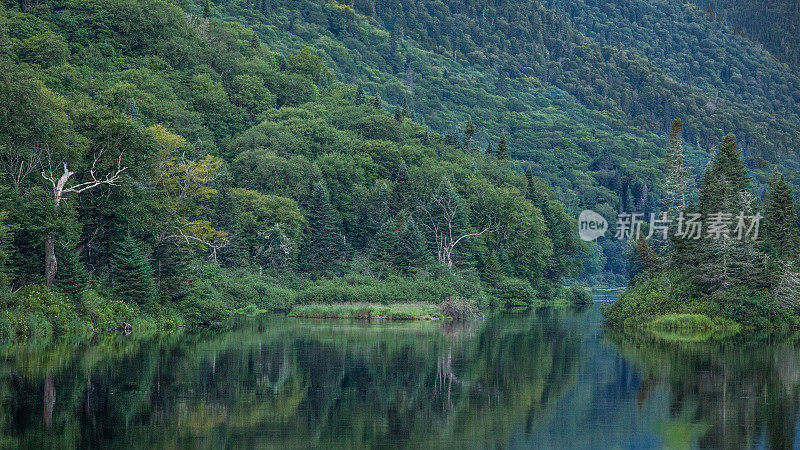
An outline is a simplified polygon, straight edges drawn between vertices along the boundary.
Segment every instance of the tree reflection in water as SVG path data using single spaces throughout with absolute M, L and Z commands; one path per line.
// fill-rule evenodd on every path
M 543 447 L 652 446 L 692 447 L 793 446 L 800 398 L 800 354 L 795 336 L 752 336 L 700 342 L 676 342 L 602 332 L 597 307 L 587 313 L 549 310 L 504 315 L 467 323 L 375 323 L 307 321 L 271 316 L 243 319 L 226 329 L 144 336 L 101 335 L 88 342 L 72 342 L 5 344 L 0 350 L 0 447 L 147 447 L 291 447 L 324 446 L 485 447 L 527 445 Z
M 365 446 L 504 445 L 513 431 L 522 427 L 526 419 L 552 409 L 562 391 L 573 382 L 581 340 L 579 329 L 566 327 L 545 311 L 534 313 L 509 315 L 468 323 L 394 323 L 372 324 L 301 321 L 274 316 L 243 320 L 228 331 L 171 334 L 139 338 L 104 334 L 87 343 L 23 344 L 4 347 L 0 387 L 3 410 L 0 422 L 2 441 L 14 446 L 96 446 L 119 447 L 135 442 L 139 446 Z

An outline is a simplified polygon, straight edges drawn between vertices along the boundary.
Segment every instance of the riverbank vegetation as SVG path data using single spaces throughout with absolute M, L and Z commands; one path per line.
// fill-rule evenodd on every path
M 168 0 L 110 2 L 54 2 L 23 10 L 13 1 L 0 6 L 0 208 L 0 335 L 30 337 L 41 333 L 101 330 L 124 321 L 139 327 L 173 327 L 216 322 L 250 304 L 264 310 L 289 312 L 297 304 L 355 302 L 390 304 L 410 301 L 437 304 L 455 294 L 483 308 L 530 305 L 564 296 L 561 279 L 576 275 L 584 248 L 574 235 L 574 223 L 547 184 L 529 172 L 527 178 L 515 171 L 508 156 L 515 143 L 501 132 L 494 136 L 498 151 L 486 152 L 428 129 L 404 104 L 390 105 L 355 86 L 338 83 L 321 58 L 309 50 L 283 54 L 268 50 L 257 34 L 244 26 L 189 13 Z M 466 119 L 455 124 L 467 139 L 482 130 Z
M 697 238 L 687 237 L 688 223 L 676 220 L 669 230 L 669 239 L 651 243 L 642 237 L 631 246 L 632 264 L 638 272 L 630 288 L 605 310 L 607 322 L 615 327 L 712 328 L 717 323 L 726 323 L 735 328 L 737 324 L 747 329 L 760 329 L 800 325 L 800 268 L 798 264 L 800 242 L 794 195 L 781 174 L 776 172 L 770 179 L 762 199 L 758 198 L 734 137 L 730 134 L 723 139 L 696 192 L 691 189 L 682 154 L 681 122 L 677 119 L 673 125 L 665 170 L 670 181 L 664 197 L 663 208 L 674 218 L 703 214 L 705 222 Z M 742 221 L 744 217 L 761 217 L 759 220 Z M 718 221 L 708 221 L 716 215 Z

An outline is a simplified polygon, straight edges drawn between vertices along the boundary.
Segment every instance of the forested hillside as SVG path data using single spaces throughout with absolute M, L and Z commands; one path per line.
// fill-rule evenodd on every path
M 687 157 L 697 179 L 723 134 L 735 133 L 747 165 L 752 169 L 761 193 L 775 163 L 780 166 L 790 184 L 800 186 L 796 149 L 800 147 L 799 77 L 761 48 L 724 27 L 691 4 L 675 0 L 626 2 L 499 1 L 489 5 L 459 1 L 407 0 L 391 3 L 360 0 L 344 3 L 297 0 L 229 1 L 209 3 L 212 15 L 250 25 L 268 46 L 286 53 L 308 47 L 319 53 L 339 78 L 400 105 L 405 102 L 421 122 L 482 153 L 495 147 L 501 134 L 508 134 L 513 158 L 531 164 L 534 174 L 547 180 L 572 214 L 589 207 L 611 216 L 620 209 L 651 212 L 663 187 L 662 173 L 656 170 L 667 141 L 663 138 L 673 118 L 681 117 L 685 126 Z M 605 273 L 626 273 L 619 246 L 604 241 Z M 473 144 L 465 143 L 460 125 L 469 117 L 478 127 Z M 190 6 L 199 12 L 204 4 Z
M 63 1 L 39 4 L 26 10 L 14 2 L 5 2 L 0 12 L 0 143 L 3 182 L 0 186 L 0 279 L 4 306 L 0 321 L 0 333 L 32 336 L 113 326 L 121 320 L 165 324 L 212 322 L 249 303 L 259 308 L 287 310 L 297 303 L 354 301 L 439 303 L 453 294 L 482 307 L 532 303 L 538 299 L 564 297 L 563 277 L 577 275 L 582 247 L 574 236 L 574 223 L 543 180 L 513 172 L 505 144 L 492 156 L 471 151 L 415 122 L 408 106 L 389 113 L 383 101 L 349 85 L 339 83 L 320 58 L 310 51 L 283 54 L 269 51 L 256 33 L 240 24 L 209 19 L 210 11 L 195 16 L 167 0 Z M 469 122 L 460 125 L 469 136 L 477 129 Z
M 792 0 L 773 1 L 769 0 L 758 0 L 746 2 L 741 2 L 729 0 L 696 0 L 692 2 L 715 20 L 732 28 L 735 33 L 744 35 L 761 44 L 780 60 L 796 68 L 800 68 L 800 9 L 800 3 Z

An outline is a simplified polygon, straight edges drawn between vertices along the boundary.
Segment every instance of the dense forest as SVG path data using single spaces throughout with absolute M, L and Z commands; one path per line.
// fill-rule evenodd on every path
M 800 67 L 800 44 L 797 39 L 800 28 L 800 5 L 795 1 L 774 1 L 760 0 L 743 3 L 727 0 L 695 0 L 694 3 L 717 21 L 731 27 L 735 33 L 745 35 L 750 39 L 761 44 L 780 60 L 796 68 Z
M 677 118 L 673 123 L 664 168 L 669 182 L 663 196 L 663 214 L 672 218 L 660 239 L 649 241 L 641 234 L 632 253 L 634 275 L 631 288 L 604 311 L 609 324 L 616 327 L 643 327 L 674 329 L 715 329 L 721 332 L 729 332 L 743 327 L 758 329 L 797 325 L 800 321 L 800 233 L 794 195 L 784 176 L 777 172 L 771 175 L 763 201 L 753 194 L 753 179 L 743 162 L 733 134 L 724 137 L 711 163 L 707 166 L 697 191 L 690 186 L 682 146 L 682 122 Z
M 674 0 L 620 2 L 500 1 L 484 4 L 463 1 L 403 0 L 398 2 L 282 0 L 148 1 L 27 0 L 3 2 L 0 11 L 0 244 L 0 284 L 6 306 L 0 320 L 1 333 L 27 335 L 51 330 L 103 328 L 139 316 L 151 325 L 215 322 L 239 307 L 289 310 L 296 304 L 354 301 L 396 302 L 412 299 L 434 304 L 453 297 L 485 308 L 584 298 L 579 289 L 564 289 L 563 282 L 619 284 L 642 271 L 626 241 L 610 239 L 584 244 L 576 240 L 573 217 L 588 207 L 611 219 L 620 211 L 658 212 L 670 187 L 662 162 L 673 117 L 682 117 L 681 142 L 688 185 L 698 184 L 719 153 L 723 135 L 735 133 L 740 162 L 752 179 L 746 190 L 760 202 L 778 169 L 788 189 L 800 187 L 796 150 L 800 145 L 800 76 L 791 63 L 791 48 L 778 56 L 773 47 L 789 29 L 776 22 L 742 33 L 723 11 Z M 655 248 L 658 258 L 674 250 Z
M 228 1 L 209 4 L 212 15 L 250 25 L 269 46 L 284 52 L 313 47 L 343 81 L 356 84 L 395 103 L 404 103 L 436 131 L 456 137 L 464 134 L 458 125 L 470 117 L 479 128 L 473 140 L 482 152 L 497 145 L 497 137 L 505 132 L 514 143 L 512 157 L 531 166 L 534 174 L 546 180 L 573 215 L 588 207 L 612 217 L 619 209 L 653 211 L 663 186 L 663 174 L 657 170 L 673 117 L 684 119 L 687 158 L 698 179 L 718 142 L 726 133 L 735 133 L 745 161 L 752 172 L 760 195 L 776 163 L 794 188 L 800 186 L 795 150 L 800 142 L 799 79 L 797 72 L 775 60 L 772 55 L 692 4 L 680 1 L 592 2 L 480 2 L 407 0 L 391 3 L 357 0 L 346 3 L 294 0 Z M 629 271 L 620 246 L 605 240 L 598 274 L 587 272 L 589 278 L 617 284 Z M 186 6 L 200 12 L 203 3 Z
M 0 193 L 2 225 L 0 264 L 4 307 L 0 320 L 0 333 L 28 336 L 103 328 L 125 321 L 160 326 L 213 322 L 246 305 L 286 311 L 296 303 L 439 301 L 455 295 L 480 306 L 528 305 L 540 299 L 583 298 L 579 291 L 561 288 L 562 278 L 577 276 L 583 247 L 574 235 L 574 222 L 543 180 L 512 171 L 510 157 L 515 142 L 500 133 L 494 152 L 481 153 L 469 144 L 479 129 L 470 119 L 458 124 L 468 142 L 437 134 L 416 120 L 407 104 L 390 105 L 357 87 L 337 82 L 320 57 L 309 51 L 282 54 L 268 50 L 256 33 L 239 24 L 188 13 L 168 0 L 108 2 L 62 1 L 22 7 L 6 2 L 0 16 L 0 148 L 3 177 Z

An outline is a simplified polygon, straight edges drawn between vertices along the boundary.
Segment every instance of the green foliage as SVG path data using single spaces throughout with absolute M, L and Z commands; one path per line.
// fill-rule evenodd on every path
M 156 290 L 152 268 L 145 257 L 138 243 L 130 235 L 126 233 L 115 246 L 110 263 L 110 271 L 114 293 L 120 300 L 140 305 L 146 305 L 152 303 L 156 297 Z
M 516 278 L 504 277 L 498 284 L 495 290 L 495 294 L 499 302 L 498 306 L 505 307 L 525 307 L 534 305 L 537 300 L 537 293 L 533 288 L 530 283 L 526 280 Z
M 56 286 L 59 291 L 64 293 L 71 299 L 76 300 L 80 298 L 82 292 L 87 288 L 89 275 L 84 265 L 80 260 L 76 250 L 62 246 L 57 253 L 59 267 L 58 268 Z
M 333 208 L 327 188 L 320 182 L 314 186 L 309 203 L 309 213 L 308 217 L 309 229 L 309 235 L 307 246 L 304 252 L 304 257 L 308 268 L 317 271 L 323 271 L 335 269 L 339 260 L 342 256 L 344 248 L 343 238 L 340 229 L 339 218 L 335 209 Z
M 796 258 L 800 249 L 800 234 L 797 227 L 798 223 L 795 211 L 794 198 L 791 188 L 786 183 L 783 175 L 775 173 L 770 179 L 764 201 L 764 222 L 762 230 L 762 241 L 765 252 L 774 258 L 783 260 Z

